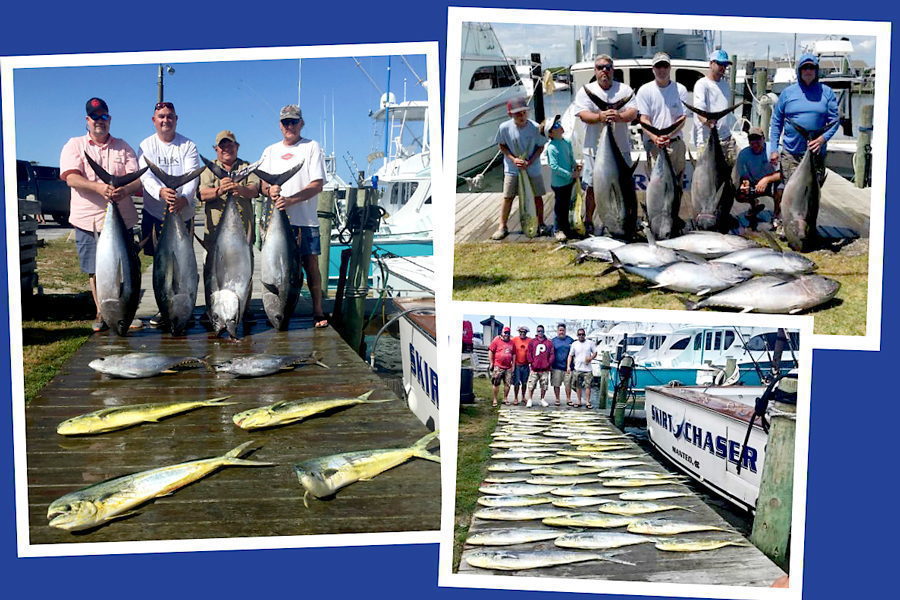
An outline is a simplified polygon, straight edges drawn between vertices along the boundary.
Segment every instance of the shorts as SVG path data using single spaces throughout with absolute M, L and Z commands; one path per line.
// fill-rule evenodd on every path
M 96 253 L 97 241 L 94 233 L 75 227 L 75 242 L 79 260 L 79 264 L 82 272 L 91 275 L 95 274 L 96 268 Z
M 143 248 L 144 254 L 152 257 L 155 253 L 154 230 L 156 241 L 161 236 L 163 221 L 150 214 L 146 209 L 142 209 L 141 218 L 141 241 L 144 243 Z M 192 225 L 193 217 L 185 221 L 185 223 L 190 233 L 192 230 Z
M 528 363 L 523 365 L 516 365 L 514 369 L 513 378 L 513 384 L 518 386 L 519 385 L 525 385 L 529 377 L 530 369 Z
M 292 231 L 298 241 L 299 252 L 301 256 L 321 255 L 320 231 L 318 226 L 291 226 Z
M 682 136 L 671 141 L 670 145 L 668 149 L 671 162 L 674 170 L 676 174 L 683 174 L 685 166 L 685 160 L 686 146 Z M 645 138 L 644 143 L 645 149 L 649 154 L 655 160 L 657 156 L 659 148 L 648 139 L 650 138 Z
M 550 371 L 531 371 L 531 372 L 528 378 L 527 389 L 530 392 L 534 390 L 537 385 L 540 385 L 541 391 L 546 392 L 548 388 L 550 376 Z
M 593 377 L 592 371 L 575 371 L 573 374 L 573 388 L 585 390 L 586 389 L 590 389 Z
M 557 369 L 553 369 L 551 372 L 551 385 L 555 388 L 565 385 L 567 387 L 571 387 L 572 377 L 572 373 L 565 370 Z
M 491 372 L 491 381 L 494 386 L 499 386 L 503 382 L 508 388 L 512 383 L 513 373 L 513 369 L 512 367 L 504 369 L 494 366 Z
M 781 185 L 786 185 L 792 175 L 801 162 L 803 155 L 794 155 L 782 150 L 780 156 L 780 168 L 782 176 L 781 181 Z M 824 161 L 816 159 L 816 169 L 820 186 L 824 183 L 825 177 L 825 168 Z
M 518 194 L 518 175 L 504 174 L 503 193 L 503 197 L 509 199 L 516 197 Z M 529 176 L 533 189 L 536 198 L 547 194 L 542 175 L 539 174 L 535 176 Z

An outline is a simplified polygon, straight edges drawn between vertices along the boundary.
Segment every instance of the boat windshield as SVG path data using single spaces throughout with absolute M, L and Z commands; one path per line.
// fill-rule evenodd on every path
M 774 350 L 777 337 L 777 332 L 769 332 L 764 334 L 760 334 L 752 337 L 746 344 L 746 349 L 753 351 L 770 351 Z M 799 349 L 799 332 L 789 332 L 790 347 L 795 350 Z
M 491 65 L 480 67 L 474 72 L 468 86 L 468 90 L 485 90 L 511 87 L 517 85 L 519 81 L 518 74 L 508 65 Z

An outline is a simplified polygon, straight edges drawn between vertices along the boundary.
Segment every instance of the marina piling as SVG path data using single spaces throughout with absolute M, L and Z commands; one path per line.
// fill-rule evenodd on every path
M 767 69 L 761 68 L 754 73 L 754 93 L 757 100 L 761 100 L 765 96 L 767 87 L 768 79 Z M 759 102 L 756 102 L 752 111 L 753 117 L 752 121 L 756 126 L 761 127 L 765 132 L 768 128 L 768 124 L 763 125 L 763 117 Z
M 607 407 L 607 405 L 610 364 L 610 353 L 607 351 L 603 351 L 601 358 L 601 367 L 600 386 L 598 398 L 598 408 L 604 411 Z
M 350 263 L 347 284 L 344 294 L 345 313 L 343 337 L 353 349 L 362 354 L 362 335 L 365 316 L 365 299 L 368 294 L 368 275 L 374 235 L 380 220 L 380 211 L 374 189 L 366 188 L 356 190 L 358 204 L 360 193 L 364 194 L 364 204 L 349 221 L 352 234 Z
M 328 276 L 330 265 L 330 249 L 333 220 L 335 215 L 335 192 L 331 190 L 327 190 L 319 193 L 318 198 L 318 208 L 317 212 L 319 221 L 321 248 L 321 253 L 318 258 L 319 268 L 323 278 L 322 293 L 322 300 L 326 299 L 328 294 Z
M 871 143 L 873 124 L 873 117 L 874 105 L 862 105 L 860 112 L 860 122 L 858 130 L 859 132 L 857 139 L 857 150 L 853 157 L 854 175 L 854 182 L 857 188 L 864 188 L 869 186 L 871 177 Z

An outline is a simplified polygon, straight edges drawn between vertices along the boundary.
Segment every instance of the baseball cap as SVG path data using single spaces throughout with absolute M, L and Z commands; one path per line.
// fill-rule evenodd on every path
M 529 328 L 525 326 L 520 326 L 518 329 L 519 332 L 528 332 L 529 330 Z
M 502 333 L 507 334 L 505 333 L 510 333 L 511 331 L 510 327 L 506 326 L 502 328 Z
M 729 56 L 726 51 L 719 49 L 710 53 L 709 58 L 709 62 L 715 62 L 723 64 L 732 64 Z
M 561 115 L 557 114 L 556 116 L 551 119 L 547 119 L 542 123 L 540 129 L 540 133 L 547 138 L 552 130 L 558 127 L 562 127 L 561 120 Z
M 671 64 L 671 60 L 668 54 L 664 52 L 659 52 L 654 55 L 652 62 L 652 66 L 656 66 L 661 63 Z
M 748 132 L 748 137 L 758 136 L 765 140 L 765 133 L 763 129 L 759 127 L 751 127 Z
M 523 97 L 520 97 L 509 100 L 506 104 L 507 108 L 507 112 L 510 114 L 526 111 L 528 110 L 528 106 L 527 99 Z
M 215 145 L 218 146 L 223 139 L 228 139 L 237 144 L 238 140 L 233 132 L 229 130 L 221 130 L 216 136 L 215 141 Z
M 104 100 L 96 97 L 91 97 L 86 103 L 85 107 L 86 111 L 86 115 L 90 115 L 99 111 L 109 112 L 108 106 Z
M 286 119 L 302 119 L 302 114 L 301 110 L 298 105 L 292 104 L 283 107 L 280 112 L 279 120 Z

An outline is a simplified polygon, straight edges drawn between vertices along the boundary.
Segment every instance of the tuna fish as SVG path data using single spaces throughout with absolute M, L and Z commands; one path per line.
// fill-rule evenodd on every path
M 254 442 L 248 441 L 219 457 L 191 461 L 153 469 L 104 481 L 65 495 L 50 504 L 48 511 L 49 526 L 70 531 L 78 531 L 91 529 L 113 520 L 136 514 L 130 510 L 154 498 L 170 495 L 180 488 L 209 475 L 225 466 L 240 466 L 249 467 L 274 466 L 274 463 L 253 461 L 239 458 Z
M 681 174 L 675 172 L 667 150 L 658 152 L 651 170 L 646 196 L 646 216 L 653 234 L 658 240 L 665 240 L 680 234 L 683 227 L 683 223 L 679 216 L 682 193 Z M 681 117 L 669 127 L 659 130 L 642 122 L 642 127 L 658 136 L 667 135 L 679 127 L 685 118 Z
M 712 260 L 712 262 L 730 263 L 750 270 L 756 275 L 780 274 L 799 275 L 813 272 L 816 268 L 816 264 L 804 256 L 794 252 L 786 252 L 765 247 L 740 250 Z
M 174 415 L 183 413 L 207 406 L 222 406 L 236 404 L 232 402 L 223 402 L 231 396 L 226 396 L 209 400 L 178 402 L 137 404 L 124 406 L 109 407 L 74 417 L 61 422 L 57 428 L 57 433 L 61 435 L 92 435 L 126 428 L 140 423 L 151 422 L 157 422 L 161 419 Z
M 609 253 L 611 249 L 622 247 L 625 243 L 619 240 L 604 236 L 593 236 L 582 240 L 574 241 L 561 245 L 551 252 L 554 252 L 563 248 L 570 248 L 576 250 L 577 254 L 574 263 L 579 264 L 589 259 L 598 260 L 607 262 L 611 259 Z
M 615 559 L 611 555 L 595 554 L 584 552 L 554 551 L 535 551 L 519 552 L 497 551 L 476 551 L 465 556 L 466 563 L 471 566 L 484 569 L 516 571 L 596 560 L 604 560 L 632 566 L 635 564 Z
M 614 264 L 627 272 L 641 277 L 650 281 L 654 284 L 651 288 L 664 288 L 675 291 L 701 295 L 726 289 L 751 278 L 753 274 L 750 270 L 730 263 L 721 263 L 705 262 L 701 263 L 677 262 L 659 267 L 640 267 L 624 265 L 619 261 L 613 251 Z
M 630 240 L 634 238 L 637 230 L 637 199 L 634 187 L 633 173 L 637 165 L 629 166 L 621 150 L 616 143 L 611 125 L 602 127 L 595 152 L 592 179 L 593 192 L 596 204 L 596 213 L 609 234 L 615 238 Z M 630 97 L 611 105 L 588 91 L 593 102 L 603 110 L 611 108 L 619 108 L 629 101 Z
M 659 240 L 658 245 L 675 250 L 688 252 L 706 259 L 720 257 L 742 249 L 759 247 L 758 243 L 740 236 L 709 231 L 694 231 L 670 240 Z
M 749 280 L 732 288 L 707 297 L 697 302 L 683 300 L 686 308 L 692 310 L 707 307 L 719 307 L 739 309 L 743 312 L 751 312 L 789 314 L 797 314 L 825 303 L 832 299 L 841 287 L 839 282 L 820 275 L 766 275 Z
M 199 276 L 193 244 L 192 233 L 177 213 L 167 210 L 164 217 L 161 236 L 155 244 L 156 248 L 154 257 L 152 279 L 156 302 L 168 330 L 175 336 L 183 335 L 191 320 L 196 301 L 199 281 Z M 145 157 L 149 169 L 166 187 L 177 189 L 200 175 L 206 166 L 199 168 L 185 175 L 173 176 L 165 172 Z
M 724 233 L 731 229 L 732 220 L 731 213 L 734 202 L 734 184 L 732 178 L 732 168 L 727 161 L 719 139 L 718 128 L 714 126 L 710 128 L 709 139 L 697 159 L 691 183 L 691 195 L 695 213 L 695 223 L 700 230 L 714 230 Z M 682 103 L 690 110 L 708 120 L 716 121 L 728 115 L 743 103 L 737 104 L 721 111 L 711 112 L 696 108 L 686 103 Z
M 568 533 L 556 538 L 554 544 L 559 547 L 592 550 L 604 550 L 645 543 L 654 543 L 656 539 L 634 534 L 598 531 Z
M 512 545 L 542 541 L 553 539 L 563 534 L 561 530 L 518 528 L 497 528 L 475 532 L 465 542 L 470 545 L 499 546 Z
M 415 457 L 439 463 L 441 458 L 427 449 L 428 445 L 438 438 L 439 432 L 435 431 L 426 435 L 409 447 L 358 451 L 327 456 L 304 461 L 293 467 L 300 483 L 305 490 L 303 498 L 304 504 L 308 507 L 308 498 L 310 494 L 319 499 L 332 496 L 342 488 L 361 480 L 368 480 Z
M 318 360 L 318 355 L 315 351 L 306 356 L 275 355 L 267 354 L 255 354 L 237 357 L 215 365 L 215 371 L 232 374 L 238 377 L 257 377 L 269 375 L 281 371 L 291 370 L 298 365 L 308 365 L 315 364 L 327 369 L 329 367 Z
M 371 390 L 355 398 L 310 398 L 292 401 L 282 401 L 268 406 L 258 407 L 235 414 L 232 419 L 235 425 L 246 430 L 252 430 L 294 423 L 328 411 L 357 405 L 390 402 L 391 398 L 376 400 L 367 399 L 375 390 Z
M 156 353 L 130 353 L 122 355 L 112 355 L 96 358 L 87 365 L 96 371 L 113 377 L 134 379 L 150 377 L 162 373 L 172 373 L 175 367 L 186 366 L 202 366 L 210 370 L 210 365 L 202 358 L 178 356 L 174 357 Z
M 801 161 L 785 185 L 781 203 L 781 213 L 784 229 L 784 233 L 790 247 L 797 251 L 810 251 L 818 238 L 817 229 L 817 220 L 820 203 L 821 190 L 817 170 L 817 163 L 823 158 L 807 149 Z M 834 126 L 835 122 L 829 123 L 821 129 L 813 131 L 806 130 L 791 119 L 786 120 L 807 140 L 815 139 Z

